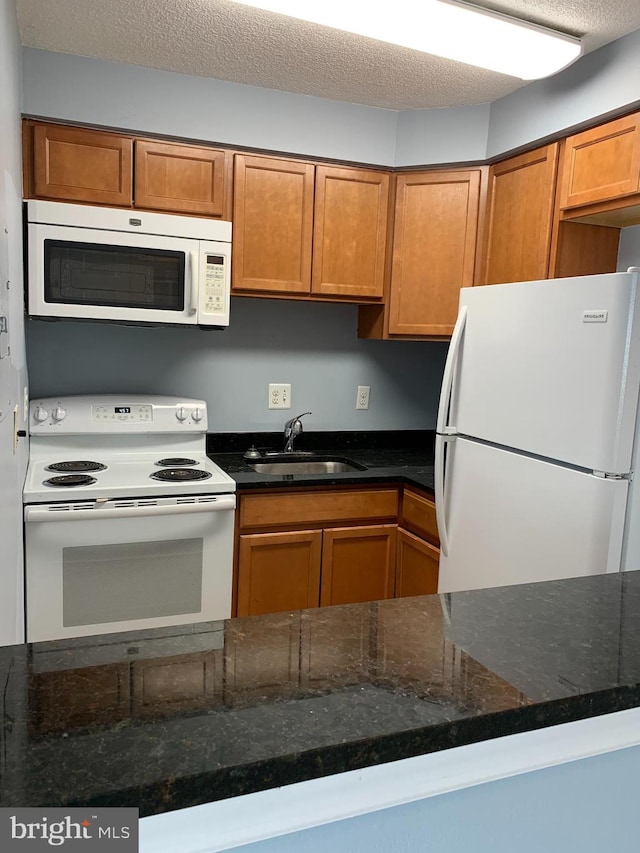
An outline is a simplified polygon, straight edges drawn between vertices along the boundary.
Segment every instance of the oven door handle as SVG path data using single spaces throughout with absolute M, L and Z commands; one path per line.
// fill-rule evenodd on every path
M 202 512 L 212 512 L 229 511 L 235 509 L 236 500 L 234 495 L 225 495 L 212 500 L 199 503 L 186 503 L 163 505 L 128 505 L 118 502 L 94 502 L 85 507 L 77 504 L 75 508 L 67 509 L 61 509 L 57 504 L 50 508 L 45 508 L 30 506 L 25 507 L 24 516 L 25 522 L 61 522 L 124 518 L 130 518 L 197 513 Z

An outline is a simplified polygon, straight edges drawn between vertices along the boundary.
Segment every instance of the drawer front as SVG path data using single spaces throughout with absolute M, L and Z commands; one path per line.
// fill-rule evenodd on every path
M 343 523 L 351 521 L 376 520 L 389 519 L 395 521 L 398 515 L 399 499 L 397 489 L 377 489 L 368 491 L 356 490 L 325 491 L 311 492 L 292 492 L 284 494 L 275 494 L 243 495 L 240 500 L 239 523 L 241 529 L 272 527 L 288 528 L 299 524 L 323 526 L 333 522 Z
M 402 515 L 403 525 L 413 532 L 420 535 L 435 545 L 439 546 L 439 539 L 437 527 L 435 502 L 431 499 L 409 489 L 405 489 L 403 494 L 402 507 Z

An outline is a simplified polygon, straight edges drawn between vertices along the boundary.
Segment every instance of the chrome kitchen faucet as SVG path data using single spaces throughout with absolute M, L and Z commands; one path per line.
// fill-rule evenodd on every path
M 284 448 L 284 453 L 293 452 L 293 442 L 295 437 L 304 431 L 301 421 L 301 417 L 312 414 L 312 412 L 306 412 L 294 417 L 286 422 L 284 428 L 285 445 Z

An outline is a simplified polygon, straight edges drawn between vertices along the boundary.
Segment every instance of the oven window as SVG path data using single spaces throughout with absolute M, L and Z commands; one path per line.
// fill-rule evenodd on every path
M 68 547 L 62 549 L 63 573 L 63 627 L 102 624 L 202 612 L 203 538 L 192 538 L 154 542 Z
M 182 311 L 185 303 L 185 252 L 159 249 L 147 249 L 56 240 L 44 240 L 45 271 L 44 296 L 46 302 L 55 303 Z

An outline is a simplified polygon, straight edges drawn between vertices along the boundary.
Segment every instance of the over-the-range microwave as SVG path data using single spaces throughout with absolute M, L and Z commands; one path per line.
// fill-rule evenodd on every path
M 209 327 L 226 327 L 229 321 L 231 252 L 231 222 L 131 210 L 42 201 L 26 201 L 28 282 L 27 314 L 34 317 L 65 318 L 135 323 L 194 325 Z

